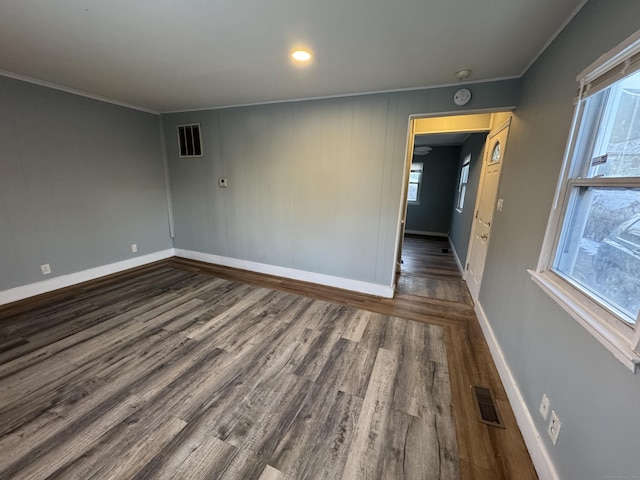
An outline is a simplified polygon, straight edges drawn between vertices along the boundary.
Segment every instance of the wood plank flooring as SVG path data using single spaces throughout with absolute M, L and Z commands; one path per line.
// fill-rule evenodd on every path
M 415 242 L 414 280 L 429 279 L 429 291 L 399 291 L 395 299 L 385 299 L 179 259 L 159 263 L 24 302 L 0 307 L 0 478 L 122 478 L 329 479 L 388 478 L 537 479 L 467 296 L 453 287 L 458 281 L 452 256 L 427 241 L 425 251 Z M 506 428 L 497 429 L 478 422 L 469 385 L 480 384 L 493 387 Z
M 289 479 L 460 478 L 443 328 L 288 293 L 244 284 L 165 266 L 98 289 L 80 290 L 71 298 L 26 312 L 2 316 L 0 334 L 5 344 L 0 372 L 0 478 L 27 479 L 152 478 L 229 479 L 285 478 Z
M 461 277 L 455 262 L 447 239 L 443 237 L 421 237 L 413 235 L 408 235 L 404 238 L 401 270 L 401 274 L 397 282 L 397 292 L 412 295 L 444 300 L 472 305 L 472 299 L 464 282 Z

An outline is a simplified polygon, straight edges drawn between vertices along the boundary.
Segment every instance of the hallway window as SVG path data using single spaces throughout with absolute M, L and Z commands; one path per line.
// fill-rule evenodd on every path
M 419 197 L 423 171 L 423 163 L 412 163 L 410 172 L 408 190 L 408 202 L 414 204 L 419 204 Z
M 463 210 L 465 196 L 467 187 L 468 179 L 470 168 L 471 154 L 468 154 L 464 160 L 459 179 L 458 190 L 456 208 L 458 212 L 462 212 Z
M 533 277 L 544 289 L 618 357 L 635 371 L 640 369 L 640 330 L 637 326 L 640 318 L 640 31 L 634 42 L 626 43 L 583 72 L 572 132 L 538 268 Z

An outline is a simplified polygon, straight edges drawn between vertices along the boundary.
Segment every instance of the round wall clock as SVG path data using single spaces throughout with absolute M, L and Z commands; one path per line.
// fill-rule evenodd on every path
M 462 106 L 467 104 L 471 99 L 471 92 L 469 89 L 463 88 L 455 92 L 453 99 L 455 104 L 459 106 Z

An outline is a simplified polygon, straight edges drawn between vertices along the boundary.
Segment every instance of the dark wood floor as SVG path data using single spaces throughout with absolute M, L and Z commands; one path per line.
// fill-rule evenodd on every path
M 0 309 L 0 478 L 220 478 L 275 478 L 455 478 L 470 479 L 527 479 L 536 477 L 473 312 L 473 308 L 450 255 L 434 240 L 422 244 L 409 240 L 403 256 L 408 271 L 402 275 L 396 299 L 383 299 L 251 273 L 176 259 Z M 470 388 L 473 383 L 493 387 L 506 427 L 500 430 L 478 422 Z M 422 423 L 425 418 L 438 418 L 437 431 Z M 447 416 L 449 392 L 453 415 Z
M 412 235 L 407 235 L 404 240 L 402 257 L 401 274 L 397 282 L 397 293 L 450 301 L 469 305 L 473 304 L 470 294 L 460 274 L 454 259 L 447 239 L 443 237 L 423 237 Z

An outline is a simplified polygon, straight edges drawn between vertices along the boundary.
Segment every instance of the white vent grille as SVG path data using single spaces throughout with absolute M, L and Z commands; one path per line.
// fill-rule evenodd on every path
M 200 124 L 189 124 L 187 125 L 178 125 L 178 130 L 179 158 L 202 157 L 203 155 L 202 145 L 200 131 Z

